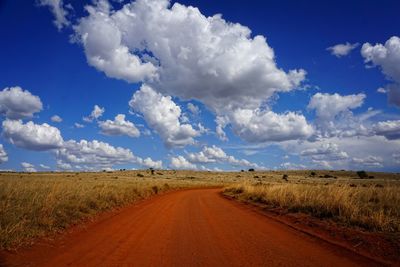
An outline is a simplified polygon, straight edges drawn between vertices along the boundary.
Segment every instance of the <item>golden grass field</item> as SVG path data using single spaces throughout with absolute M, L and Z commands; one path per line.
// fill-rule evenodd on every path
M 73 224 L 107 210 L 126 205 L 162 192 L 184 188 L 214 186 L 225 186 L 225 193 L 241 200 L 266 204 L 272 207 L 282 207 L 294 212 L 304 212 L 322 218 L 332 218 L 337 221 L 349 225 L 357 225 L 373 231 L 400 232 L 400 174 L 373 173 L 374 179 L 359 179 L 354 172 L 336 171 L 316 171 L 315 177 L 310 177 L 310 171 L 228 172 L 161 171 L 157 171 L 153 174 L 149 171 L 141 171 L 123 171 L 88 173 L 81 172 L 57 173 L 0 173 L 0 249 L 8 249 L 30 243 L 34 239 L 58 232 Z M 282 179 L 282 174 L 288 174 L 288 182 Z M 326 174 L 337 178 L 323 178 Z
M 319 218 L 331 218 L 346 226 L 357 226 L 369 231 L 380 231 L 388 233 L 400 232 L 400 174 L 372 173 L 373 179 L 359 179 L 354 172 L 337 171 L 333 172 L 325 171 L 314 171 L 317 175 L 311 176 L 311 171 L 282 171 L 257 176 L 260 178 L 250 179 L 232 185 L 225 188 L 224 193 L 246 202 L 261 204 L 271 208 L 281 208 L 291 212 L 299 212 L 306 213 Z M 281 178 L 284 174 L 288 174 L 288 182 Z

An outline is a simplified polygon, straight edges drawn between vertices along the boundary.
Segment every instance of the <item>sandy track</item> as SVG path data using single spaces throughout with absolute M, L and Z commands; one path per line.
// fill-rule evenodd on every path
M 10 266 L 138 266 L 371 266 L 373 262 L 350 252 L 299 232 L 253 211 L 241 204 L 223 198 L 219 193 L 220 189 L 198 189 L 181 191 L 165 194 L 124 209 L 116 214 L 102 218 L 86 227 L 75 230 L 50 244 L 40 244 L 28 250 L 3 256 L 3 264 Z

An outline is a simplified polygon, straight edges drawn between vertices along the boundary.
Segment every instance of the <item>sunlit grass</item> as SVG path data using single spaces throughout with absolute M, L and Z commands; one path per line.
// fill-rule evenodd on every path
M 142 171 L 143 177 L 137 177 L 138 172 L 90 173 L 19 174 L 18 173 L 0 175 L 0 248 L 8 248 L 29 242 L 33 238 L 40 237 L 52 232 L 57 232 L 81 220 L 92 216 L 100 212 L 108 210 L 167 191 L 182 188 L 197 187 L 213 185 L 219 185 L 217 181 L 202 179 L 188 179 L 184 177 L 177 178 L 161 174 L 154 176 Z
M 388 232 L 400 232 L 400 184 L 396 181 L 382 181 L 366 180 L 362 181 L 338 180 L 333 180 L 323 183 L 323 179 L 315 180 L 289 180 L 289 182 L 275 180 L 271 182 L 256 182 L 248 180 L 235 185 L 228 186 L 224 192 L 229 195 L 234 196 L 241 200 L 251 202 L 262 204 L 270 207 L 285 209 L 290 212 L 303 212 L 319 218 L 329 218 L 349 226 L 358 226 L 368 230 Z

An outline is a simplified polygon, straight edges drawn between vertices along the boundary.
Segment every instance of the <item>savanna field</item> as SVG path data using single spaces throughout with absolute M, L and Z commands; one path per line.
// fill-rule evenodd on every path
M 57 173 L 0 173 L 0 249 L 11 249 L 30 244 L 38 237 L 50 236 L 99 213 L 121 207 L 152 196 L 174 190 L 204 187 L 221 187 L 224 194 L 240 201 L 262 206 L 268 209 L 280 208 L 290 213 L 303 213 L 322 220 L 330 220 L 340 225 L 361 230 L 398 236 L 400 229 L 400 175 L 389 173 L 368 173 L 367 177 L 360 178 L 356 172 L 342 171 L 319 171 L 217 172 L 172 171 L 120 171 L 89 173 L 79 172 Z

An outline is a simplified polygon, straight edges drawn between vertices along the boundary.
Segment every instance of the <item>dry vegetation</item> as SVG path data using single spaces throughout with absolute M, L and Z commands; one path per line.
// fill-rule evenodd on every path
M 293 212 L 304 212 L 323 218 L 328 217 L 349 225 L 357 225 L 369 229 L 391 232 L 400 232 L 400 175 L 394 174 L 373 173 L 374 179 L 358 179 L 355 172 L 328 172 L 316 171 L 316 175 L 310 176 L 311 171 L 272 172 L 203 172 L 181 171 L 115 171 L 99 173 L 0 173 L 0 249 L 16 247 L 30 242 L 36 238 L 60 231 L 71 225 L 101 212 L 125 205 L 162 192 L 183 188 L 211 186 L 227 186 L 225 193 L 245 201 L 261 203 L 273 207 L 281 207 Z M 288 175 L 288 182 L 282 179 L 284 173 Z
M 369 230 L 391 233 L 400 233 L 400 175 L 396 174 L 374 173 L 369 175 L 368 179 L 361 179 L 353 172 L 338 171 L 334 172 L 320 171 L 292 171 L 290 172 L 274 172 L 254 174 L 252 179 L 248 179 L 226 188 L 224 193 L 243 201 L 260 204 L 270 208 L 277 208 L 292 212 L 303 212 L 319 218 L 328 218 L 347 226 L 357 226 Z
M 101 173 L 0 173 L 0 249 L 10 248 L 28 243 L 34 238 L 60 231 L 70 225 L 103 211 L 128 204 L 140 199 L 146 198 L 152 195 L 171 190 L 183 188 L 222 185 L 222 178 L 217 176 L 210 176 L 204 177 L 205 173 L 198 173 L 166 171 L 157 171 L 152 175 L 150 171 L 117 171 Z

